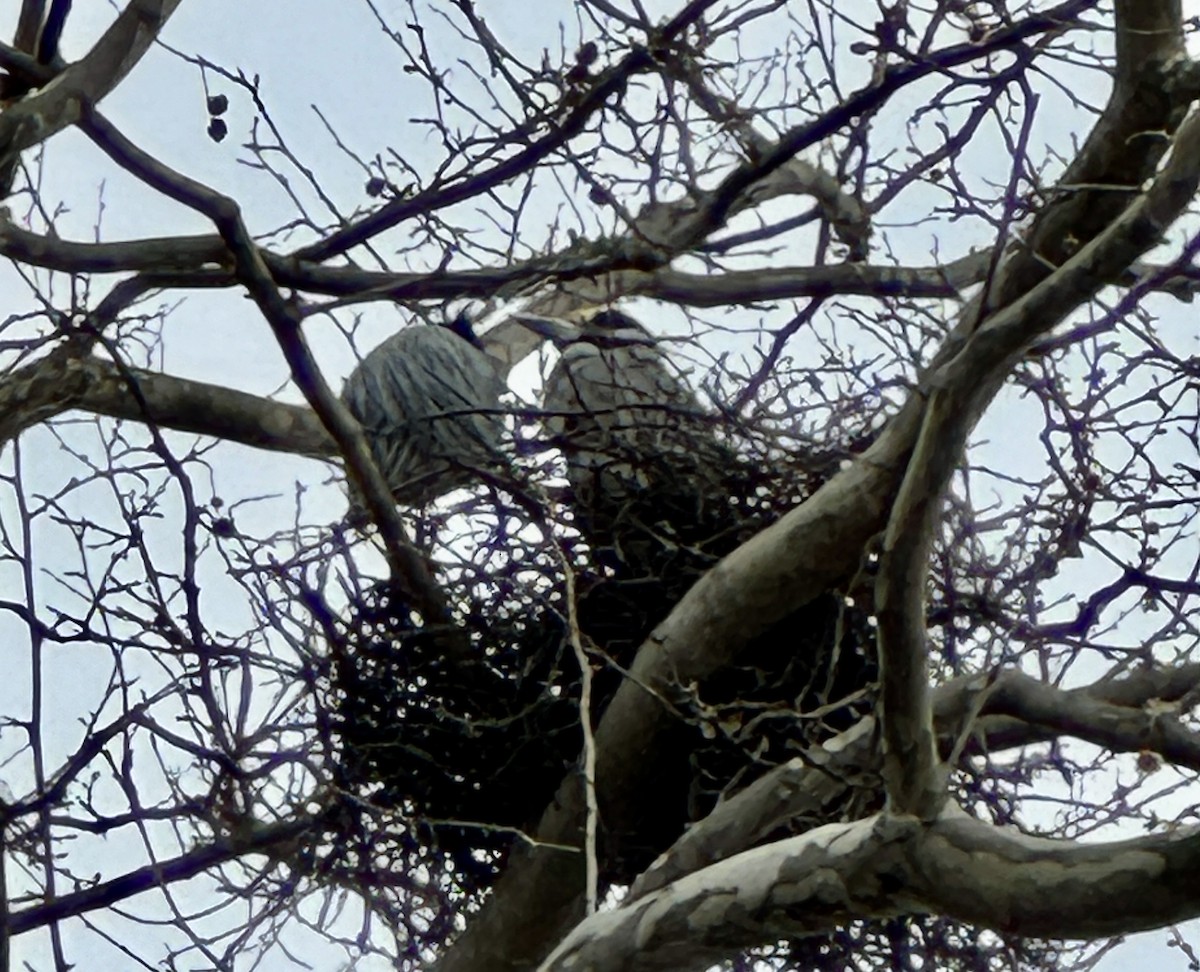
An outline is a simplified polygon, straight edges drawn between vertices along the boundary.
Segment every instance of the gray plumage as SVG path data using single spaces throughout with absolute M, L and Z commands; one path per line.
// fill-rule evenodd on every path
M 452 490 L 476 482 L 484 474 L 495 471 L 501 463 L 500 443 L 504 432 L 499 399 L 506 387 L 493 361 L 471 341 L 468 329 L 421 325 L 403 329 L 372 350 L 348 378 L 341 399 L 363 427 L 374 458 L 398 503 L 420 506 Z M 351 508 L 359 505 L 352 491 Z
M 694 393 L 647 329 L 621 312 L 605 311 L 582 323 L 523 316 L 523 323 L 554 341 L 561 353 L 542 390 L 546 432 L 564 453 L 579 524 L 598 546 L 620 545 L 621 521 L 634 522 L 651 531 L 664 521 L 674 525 L 669 534 L 709 519 L 700 508 L 724 502 L 724 484 L 737 458 L 715 435 L 711 416 L 702 410 Z
M 672 367 L 650 333 L 633 319 L 615 312 L 607 312 L 581 324 L 573 332 L 565 327 L 556 334 L 561 356 L 544 384 L 543 393 L 547 432 L 569 446 L 571 463 L 595 470 L 606 468 L 612 476 L 633 485 L 646 477 L 638 458 L 689 448 L 689 427 L 694 426 L 700 411 L 694 395 Z

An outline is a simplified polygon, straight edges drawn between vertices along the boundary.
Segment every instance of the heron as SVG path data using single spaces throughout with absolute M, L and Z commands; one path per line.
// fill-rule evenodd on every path
M 499 399 L 507 387 L 496 363 L 482 350 L 466 317 L 461 317 L 446 325 L 426 324 L 404 328 L 381 343 L 366 356 L 348 378 L 341 395 L 344 404 L 362 426 L 374 458 L 397 503 L 420 507 L 455 489 L 485 479 L 501 466 L 504 425 Z M 352 511 L 362 505 L 352 493 Z
M 674 543 L 702 544 L 708 534 L 727 526 L 729 477 L 742 466 L 735 452 L 716 436 L 714 421 L 656 339 L 642 324 L 621 311 L 606 309 L 578 321 L 521 314 L 522 324 L 549 339 L 561 354 L 542 388 L 546 431 L 565 456 L 577 524 L 596 550 L 621 551 L 626 562 L 638 549 L 636 534 L 659 534 L 651 546 Z

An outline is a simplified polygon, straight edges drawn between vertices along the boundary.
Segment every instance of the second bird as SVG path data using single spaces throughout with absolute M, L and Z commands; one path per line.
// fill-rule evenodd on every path
M 362 426 L 376 462 L 398 504 L 421 506 L 456 488 L 470 485 L 501 467 L 504 425 L 499 398 L 506 388 L 495 363 L 478 346 L 468 323 L 461 319 L 448 326 L 424 325 L 409 326 L 385 340 L 366 356 L 346 381 L 341 399 Z M 360 505 L 352 495 L 352 509 Z

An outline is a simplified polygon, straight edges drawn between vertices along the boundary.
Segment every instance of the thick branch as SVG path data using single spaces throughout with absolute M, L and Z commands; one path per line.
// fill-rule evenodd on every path
M 29 428 L 59 414 L 74 409 L 232 441 L 259 448 L 324 458 L 337 458 L 337 447 L 310 407 L 282 403 L 221 386 L 133 368 L 122 368 L 108 360 L 91 357 L 80 360 L 58 353 L 27 366 L 0 383 L 0 442 L 9 440 Z
M 206 264 L 227 265 L 230 260 L 224 244 L 217 235 L 167 237 L 105 243 L 80 243 L 37 234 L 19 227 L 0 212 L 0 254 L 23 264 L 72 273 L 105 272 L 145 272 L 182 271 L 200 268 Z
M 1119 752 L 1153 751 L 1178 766 L 1200 771 L 1200 741 L 1181 724 L 1173 705 L 1200 688 L 1200 664 L 1161 669 L 1145 669 L 1114 679 L 1107 677 L 1083 688 L 1064 691 L 1017 672 L 1005 672 L 993 679 L 971 675 L 937 687 L 933 695 L 934 721 L 943 757 L 948 759 L 965 736 L 965 756 L 988 754 L 1070 736 Z M 816 749 L 775 768 L 720 805 L 707 817 L 692 826 L 635 884 L 632 898 L 660 888 L 681 876 L 753 847 L 790 822 L 828 820 L 831 808 L 844 806 L 852 788 L 875 789 L 881 762 L 872 719 L 867 719 Z
M 958 815 L 922 827 L 911 819 L 877 817 L 855 823 L 827 825 L 803 835 L 747 851 L 610 912 L 598 914 L 581 923 L 540 968 L 545 971 L 587 968 L 589 972 L 704 969 L 730 954 L 775 941 L 827 931 L 850 919 L 931 913 L 1009 933 L 1054 938 L 1100 938 L 1157 927 L 1200 916 L 1200 886 L 1193 877 L 1200 864 L 1200 832 L 1195 828 L 1110 844 L 1086 844 L 1029 837 Z
M 179 4 L 180 0 L 132 0 L 113 24 L 82 59 L 66 68 L 51 82 L 37 92 L 22 99 L 0 114 L 0 169 L 13 164 L 21 151 L 43 141 L 62 129 L 79 121 L 87 105 L 97 104 L 121 82 L 150 47 L 160 30 Z
M 918 826 L 912 821 L 900 829 L 882 826 L 878 817 L 854 823 L 825 826 L 788 840 L 751 850 L 685 878 L 633 903 L 592 916 L 577 926 L 539 967 L 540 972 L 585 968 L 591 972 L 622 972 L 704 970 L 753 945 L 825 931 L 847 921 L 916 911 L 914 899 L 885 892 L 880 873 L 898 876 L 906 860 L 901 851 L 903 839 L 913 840 Z
M 1170 161 L 1143 196 L 1137 196 L 1141 183 L 1110 182 L 1117 190 L 1106 189 L 1109 203 L 1125 211 L 1097 234 L 1090 222 L 1082 225 L 1087 245 L 1050 276 L 1027 277 L 1033 288 L 989 317 L 990 295 L 977 307 L 979 324 L 955 359 L 937 372 L 935 381 L 923 383 L 930 391 L 914 453 L 892 511 L 884 539 L 876 593 L 880 654 L 884 777 L 893 810 L 930 819 L 938 812 L 943 783 L 937 771 L 927 684 L 924 605 L 929 554 L 943 494 L 964 451 L 967 437 L 1014 360 L 1046 327 L 1047 319 L 1057 321 L 1151 247 L 1192 198 L 1200 181 L 1200 124 L 1194 116 L 1176 135 Z M 1155 56 L 1178 51 L 1178 19 L 1173 30 L 1143 5 L 1135 12 L 1118 6 L 1118 39 L 1132 32 L 1139 40 L 1125 43 L 1123 56 Z M 1139 78 L 1142 65 L 1135 71 L 1127 64 L 1118 73 L 1115 98 L 1129 98 L 1128 85 Z M 1167 79 L 1168 65 L 1151 60 L 1145 75 Z M 1134 107 L 1121 102 L 1118 109 L 1128 114 Z
M 179 431 L 192 432 L 269 450 L 336 459 L 337 445 L 309 407 L 278 402 L 221 386 L 138 369 L 122 371 L 110 362 L 94 358 L 80 363 L 79 369 L 85 385 L 72 406 L 99 414 L 143 422 Z M 131 393 L 129 378 L 137 383 L 138 395 Z

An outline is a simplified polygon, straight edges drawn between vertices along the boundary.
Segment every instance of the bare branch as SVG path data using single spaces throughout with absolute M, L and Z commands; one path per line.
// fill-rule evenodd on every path
M 125 78 L 153 43 L 158 33 L 179 4 L 179 0 L 131 0 L 112 26 L 82 59 L 69 66 L 41 90 L 24 98 L 0 114 L 0 169 L 12 165 L 23 150 L 41 142 L 82 118 L 85 105 L 96 105 Z
M 648 896 L 585 920 L 572 932 L 540 967 L 545 972 L 560 969 L 622 970 L 705 969 L 724 956 L 759 944 L 821 932 L 854 917 L 936 913 L 994 928 L 1057 938 L 1098 937 L 1132 932 L 1200 916 L 1200 894 L 1192 877 L 1200 861 L 1200 830 L 1193 828 L 1111 844 L 1089 844 L 1031 838 L 958 815 L 925 825 L 880 816 L 849 824 L 830 824 L 797 837 L 751 850 L 680 880 Z
M 1082 688 L 1064 691 L 1017 672 L 1004 672 L 991 679 L 978 676 L 960 678 L 934 689 L 932 703 L 942 756 L 949 757 L 958 740 L 967 739 L 965 755 L 989 754 L 1072 736 L 1122 753 L 1155 752 L 1177 764 L 1197 768 L 1197 736 L 1178 722 L 1178 702 L 1194 695 L 1200 684 L 1200 664 L 1160 669 L 1145 669 L 1117 678 L 1104 678 Z M 656 889 L 687 874 L 755 846 L 792 820 L 827 820 L 831 808 L 842 807 L 855 787 L 871 791 L 882 765 L 873 719 L 867 719 L 818 748 L 775 768 L 717 807 L 708 817 L 694 825 L 636 882 L 631 899 Z M 972 711 L 982 696 L 978 714 Z
M 186 880 L 253 852 L 264 853 L 276 860 L 280 849 L 324 825 L 320 817 L 302 817 L 291 820 L 259 826 L 245 834 L 218 839 L 175 858 L 150 865 L 84 889 L 59 895 L 53 902 L 14 912 L 9 917 L 9 931 L 15 936 L 69 917 L 85 913 L 123 901 L 150 890 Z

